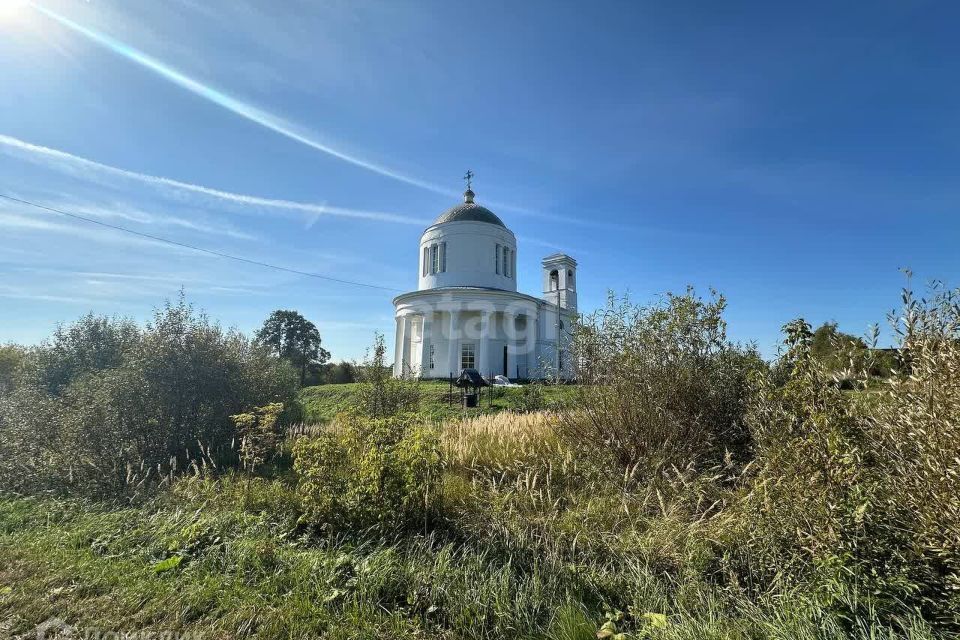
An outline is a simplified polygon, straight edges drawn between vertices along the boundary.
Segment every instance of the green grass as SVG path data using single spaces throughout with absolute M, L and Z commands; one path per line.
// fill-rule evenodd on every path
M 231 473 L 218 479 L 186 478 L 144 505 L 120 506 L 77 500 L 0 496 L 0 634 L 28 634 L 44 621 L 57 616 L 82 630 L 195 633 L 205 638 L 525 638 L 551 640 L 587 640 L 594 637 L 610 608 L 629 612 L 630 620 L 620 624 L 636 638 L 689 639 L 926 639 L 934 637 L 924 626 L 910 622 L 897 633 L 868 618 L 850 618 L 817 608 L 802 592 L 776 592 L 753 600 L 713 584 L 691 569 L 698 563 L 686 558 L 687 571 L 672 571 L 670 557 L 694 556 L 707 547 L 694 529 L 678 535 L 680 522 L 667 517 L 625 516 L 613 503 L 569 487 L 570 503 L 563 517 L 547 516 L 555 507 L 532 499 L 538 489 L 516 492 L 514 482 L 471 489 L 452 475 L 446 483 L 444 516 L 429 535 L 410 533 L 383 540 L 355 532 L 316 533 L 298 524 L 297 500 L 287 479 L 255 479 L 249 499 L 244 498 L 245 478 Z M 652 628 L 646 620 L 664 621 L 663 628 Z
M 508 410 L 520 410 L 523 393 L 523 387 L 484 388 L 481 407 L 465 410 L 459 405 L 459 389 L 453 388 L 453 403 L 449 403 L 449 385 L 447 381 L 425 381 L 420 384 L 423 394 L 421 408 L 421 413 L 433 420 L 457 419 L 465 415 L 478 415 Z M 299 399 L 304 409 L 305 422 L 324 423 L 332 419 L 336 414 L 349 408 L 354 401 L 359 383 L 349 383 L 314 386 L 305 388 L 299 393 Z M 543 385 L 543 396 L 547 407 L 559 407 L 569 402 L 576 390 L 575 386 L 563 385 Z

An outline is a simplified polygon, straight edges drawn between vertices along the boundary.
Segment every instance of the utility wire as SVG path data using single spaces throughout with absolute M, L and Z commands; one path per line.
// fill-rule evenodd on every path
M 0 198 L 27 205 L 89 223 L 175 246 L 215 256 L 253 265 L 342 284 L 394 292 L 401 292 L 402 290 L 390 287 L 336 278 L 316 273 L 308 272 L 250 259 L 177 241 L 154 235 L 137 231 L 121 226 L 107 223 L 83 216 L 0 193 Z

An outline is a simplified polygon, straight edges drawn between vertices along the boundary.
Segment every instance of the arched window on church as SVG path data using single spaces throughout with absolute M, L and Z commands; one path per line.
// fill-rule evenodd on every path
M 549 291 L 557 291 L 559 288 L 559 275 L 557 270 L 552 270 L 549 275 Z

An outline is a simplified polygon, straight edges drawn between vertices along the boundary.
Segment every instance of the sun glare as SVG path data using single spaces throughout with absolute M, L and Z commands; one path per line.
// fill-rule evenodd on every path
M 0 25 L 4 25 L 23 18 L 26 12 L 28 4 L 26 0 L 0 0 Z

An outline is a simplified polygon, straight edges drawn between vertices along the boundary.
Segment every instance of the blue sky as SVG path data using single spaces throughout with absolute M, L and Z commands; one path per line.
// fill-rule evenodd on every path
M 795 3 L 687 2 L 251 2 L 247 0 L 47 0 L 36 5 L 0 0 L 0 76 L 0 192 L 140 231 L 287 267 L 404 290 L 416 287 L 417 239 L 428 222 L 457 201 L 466 168 L 474 170 L 477 199 L 498 213 L 519 238 L 518 272 L 521 291 L 539 292 L 539 259 L 560 249 L 578 258 L 581 310 L 601 305 L 609 288 L 647 302 L 663 291 L 714 287 L 728 296 L 730 335 L 774 354 L 780 325 L 799 315 L 814 323 L 831 320 L 858 335 L 897 304 L 905 266 L 914 270 L 916 287 L 933 278 L 957 285 L 960 231 L 960 42 L 955 33 L 960 7 L 948 2 Z M 35 342 L 89 310 L 141 318 L 180 289 L 221 323 L 252 332 L 274 308 L 295 308 L 317 324 L 334 358 L 361 357 L 377 328 L 392 338 L 392 292 L 348 286 L 232 262 L 138 238 L 14 203 L 0 201 L 0 341 Z

